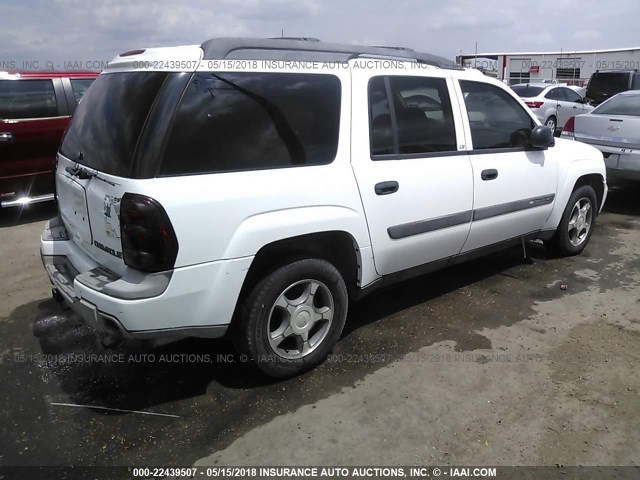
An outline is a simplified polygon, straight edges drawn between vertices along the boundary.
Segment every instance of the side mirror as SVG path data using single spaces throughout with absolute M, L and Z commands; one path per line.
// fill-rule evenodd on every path
M 534 128 L 531 132 L 530 141 L 531 146 L 535 148 L 541 149 L 545 149 L 555 145 L 554 133 L 549 127 L 540 125 Z

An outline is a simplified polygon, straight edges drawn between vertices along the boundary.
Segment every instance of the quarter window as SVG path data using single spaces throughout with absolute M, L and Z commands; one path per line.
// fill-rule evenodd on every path
M 514 98 L 501 88 L 487 83 L 468 81 L 460 81 L 469 120 L 474 149 L 486 149 L 520 147 L 526 146 L 534 123 L 532 119 L 523 107 Z
M 0 118 L 11 119 L 39 118 L 54 117 L 59 115 L 53 84 L 51 80 L 0 80 Z
M 250 73 L 208 72 L 196 74 L 187 88 L 175 115 L 161 171 L 162 175 L 190 174 L 328 164 L 334 160 L 337 151 L 340 118 L 341 86 L 339 79 L 332 75 L 276 73 Z

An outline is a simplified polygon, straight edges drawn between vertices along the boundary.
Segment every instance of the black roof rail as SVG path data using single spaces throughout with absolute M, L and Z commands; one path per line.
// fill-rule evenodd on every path
M 307 39 L 271 38 L 216 38 L 204 42 L 201 46 L 204 52 L 203 60 L 228 59 L 251 60 L 317 61 L 334 62 L 342 62 L 362 56 L 372 56 L 389 57 L 390 49 L 394 50 L 393 56 L 395 59 L 413 61 L 442 68 L 461 69 L 454 62 L 443 57 L 415 51 L 401 47 L 377 47 L 330 43 Z
M 376 45 L 371 47 L 375 48 L 379 48 L 395 50 L 411 52 L 415 52 L 415 50 L 407 47 L 395 46 L 380 46 Z
M 320 42 L 320 40 L 316 38 L 310 37 L 271 37 L 268 39 L 279 40 L 295 40 L 313 42 Z

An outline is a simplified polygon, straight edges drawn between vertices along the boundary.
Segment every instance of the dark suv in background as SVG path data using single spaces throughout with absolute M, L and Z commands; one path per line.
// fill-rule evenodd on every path
M 74 71 L 72 72 L 0 72 L 0 207 L 7 207 L 45 201 L 53 199 L 53 180 L 52 167 L 60 140 L 78 103 L 99 73 Z
M 596 106 L 615 95 L 624 91 L 633 90 L 640 90 L 640 72 L 637 70 L 599 70 L 592 74 L 589 80 L 585 96 L 589 103 Z

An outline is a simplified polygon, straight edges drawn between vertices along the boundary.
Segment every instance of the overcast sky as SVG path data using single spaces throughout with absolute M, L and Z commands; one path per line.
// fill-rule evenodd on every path
M 640 1 L 632 0 L 603 1 L 599 0 L 534 0 L 530 1 L 468 0 L 343 0 L 184 0 L 111 0 L 103 1 L 81 0 L 0 0 L 0 69 L 10 61 L 51 60 L 57 65 L 64 61 L 109 60 L 119 53 L 133 48 L 201 43 L 206 39 L 222 36 L 248 36 L 259 37 L 280 36 L 282 28 L 286 36 L 307 36 L 335 42 L 404 46 L 454 59 L 461 51 L 472 53 L 477 40 L 479 52 L 504 51 L 536 51 L 597 49 L 639 46 Z

